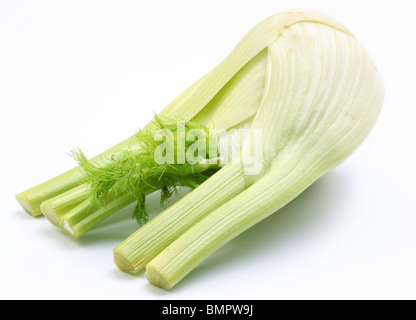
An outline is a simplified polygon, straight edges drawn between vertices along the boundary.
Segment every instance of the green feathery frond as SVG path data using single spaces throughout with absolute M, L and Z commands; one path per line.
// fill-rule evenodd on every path
M 149 218 L 145 203 L 146 191 L 151 190 L 161 190 L 161 205 L 173 195 L 178 193 L 178 187 L 186 187 L 194 189 L 215 173 L 219 169 L 218 150 L 215 137 L 210 136 L 210 129 L 196 122 L 164 120 L 155 115 L 152 128 L 138 131 L 129 149 L 116 152 L 111 156 L 109 164 L 105 166 L 100 166 L 89 160 L 79 148 L 71 152 L 72 157 L 77 161 L 84 173 L 84 182 L 88 184 L 92 203 L 100 207 L 104 207 L 110 194 L 114 197 L 130 194 L 138 201 L 132 214 L 140 225 L 147 222 Z M 216 151 L 214 161 L 209 156 L 213 149 Z M 199 149 L 193 147 L 198 143 Z M 166 161 L 161 162 L 158 158 L 159 151 L 159 158 Z

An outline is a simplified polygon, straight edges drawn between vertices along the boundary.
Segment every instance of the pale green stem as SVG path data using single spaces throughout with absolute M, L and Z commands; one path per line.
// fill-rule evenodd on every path
M 135 198 L 129 195 L 127 196 L 120 196 L 114 199 L 101 208 L 93 205 L 89 199 L 84 201 L 62 216 L 60 220 L 62 228 L 74 239 L 77 239 L 91 229 L 104 220 L 123 208 L 134 202 Z
M 32 188 L 21 193 L 16 196 L 17 200 L 24 209 L 31 215 L 36 217 L 42 215 L 41 206 L 44 201 L 48 200 L 68 191 L 78 186 L 82 183 L 84 176 L 79 167 L 76 167 L 50 180 Z M 135 137 L 132 137 L 119 144 L 92 159 L 93 162 L 98 165 L 104 165 L 108 159 L 107 155 L 112 155 L 115 151 L 128 148 Z
M 51 199 L 47 200 L 41 204 L 41 211 L 50 222 L 55 226 L 61 226 L 61 217 L 81 203 L 89 198 L 88 187 L 85 183 Z
M 16 195 L 16 199 L 26 212 L 35 217 L 42 215 L 41 209 L 40 209 L 42 202 L 43 202 L 67 191 L 72 189 L 80 184 L 83 178 L 82 174 L 78 168 L 74 168 L 48 181 L 21 193 Z
M 134 197 L 126 195 L 109 196 L 106 200 L 105 204 L 101 207 L 94 205 L 90 199 L 91 194 L 86 183 L 42 203 L 41 208 L 42 212 L 53 225 L 64 228 L 73 238 L 78 238 L 91 229 L 97 224 L 124 207 L 122 205 L 126 206 L 132 203 L 136 200 Z M 185 175 L 187 174 L 204 172 L 206 170 L 219 167 L 216 165 L 195 164 L 197 165 L 186 165 L 180 169 L 175 169 L 175 167 L 168 168 L 164 173 L 181 174 Z M 149 194 L 156 190 L 154 188 L 146 193 Z
M 121 270 L 128 273 L 135 274 L 142 268 L 152 259 L 183 233 L 199 221 L 207 214 L 231 199 L 244 190 L 246 186 L 241 165 L 229 164 L 218 172 L 192 192 L 170 207 L 141 228 L 122 243 L 118 247 L 114 249 L 114 262 Z
M 319 170 L 313 170 L 305 165 L 294 168 L 290 162 L 277 164 L 266 176 L 231 200 L 208 215 L 176 240 L 163 251 L 146 266 L 146 275 L 150 283 L 167 290 L 173 287 L 200 263 L 210 255 L 231 240 L 252 226 L 270 215 L 282 207 L 301 193 L 318 177 Z

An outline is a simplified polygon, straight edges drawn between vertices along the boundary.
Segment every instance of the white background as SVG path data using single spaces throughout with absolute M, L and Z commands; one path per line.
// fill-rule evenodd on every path
M 5 299 L 399 299 L 415 299 L 416 194 L 415 151 L 416 125 L 415 36 L 414 1 L 223 1 L 2 1 L 0 5 L 0 76 L 1 146 L 0 298 Z M 369 138 L 346 162 L 322 178 L 288 206 L 234 240 L 208 259 L 169 293 L 149 285 L 143 274 L 132 276 L 120 272 L 112 263 L 112 249 L 137 228 L 128 208 L 79 240 L 73 241 L 43 218 L 35 219 L 27 215 L 14 200 L 14 195 L 72 167 L 75 162 L 65 153 L 79 146 L 89 155 L 95 155 L 131 135 L 188 86 L 219 63 L 251 27 L 272 14 L 295 7 L 321 11 L 337 18 L 351 30 L 374 58 L 385 82 L 386 96 L 383 112 Z M 158 199 L 154 196 L 150 202 L 151 212 L 159 212 Z

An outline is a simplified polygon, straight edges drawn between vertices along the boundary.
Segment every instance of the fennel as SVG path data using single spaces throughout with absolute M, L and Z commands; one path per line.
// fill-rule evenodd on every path
M 177 98 L 145 128 L 136 135 L 90 161 L 79 151 L 73 153 L 80 166 L 46 183 L 31 189 L 16 197 L 27 211 L 36 216 L 41 210 L 52 223 L 64 229 L 76 239 L 122 207 L 137 201 L 133 215 L 142 227 L 114 249 L 114 261 L 121 270 L 134 274 L 146 266 L 146 275 L 150 283 L 167 290 L 171 289 L 213 252 L 241 233 L 278 210 L 297 196 L 320 177 L 346 159 L 364 140 L 375 124 L 383 102 L 384 90 L 380 76 L 372 59 L 350 32 L 335 19 L 316 12 L 297 10 L 274 15 L 259 23 L 241 40 L 226 59 Z M 177 186 L 185 186 L 196 189 L 149 222 L 145 205 L 145 195 L 161 189 L 162 201 L 173 194 Z M 177 142 L 193 128 L 202 129 L 204 141 L 215 142 L 201 147 L 197 161 L 180 161 L 194 146 Z M 166 149 L 166 162 L 159 163 L 154 155 L 163 142 Z M 173 134 L 162 141 L 155 139 L 157 129 L 168 129 Z M 211 134 L 209 128 L 226 130 L 222 137 Z M 221 148 L 221 141 L 228 141 L 233 151 Z M 181 134 L 181 123 L 189 130 Z M 169 161 L 168 150 L 175 161 Z M 242 134 L 248 129 L 249 135 Z M 229 161 L 221 162 L 226 157 Z

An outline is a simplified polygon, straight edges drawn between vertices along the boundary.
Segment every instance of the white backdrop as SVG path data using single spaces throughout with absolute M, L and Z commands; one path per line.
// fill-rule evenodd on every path
M 0 51 L 1 169 L 0 278 L 0 299 L 327 299 L 384 299 L 415 298 L 416 193 L 415 150 L 416 125 L 415 78 L 416 66 L 414 1 L 295 1 L 222 1 L 0 1 Z M 137 228 L 127 208 L 78 241 L 73 241 L 42 218 L 34 219 L 25 214 L 14 199 L 14 195 L 72 167 L 75 162 L 65 153 L 79 146 L 89 155 L 94 155 L 123 140 L 135 132 L 188 86 L 219 63 L 251 27 L 272 14 L 292 8 L 314 9 L 336 17 L 350 29 L 374 58 L 386 85 L 386 99 L 380 119 L 368 139 L 346 162 L 322 178 L 288 206 L 234 240 L 204 262 L 171 292 L 165 292 L 148 284 L 143 274 L 134 277 L 121 273 L 112 262 L 112 249 Z M 155 196 L 149 205 L 152 213 L 159 213 L 158 200 Z

